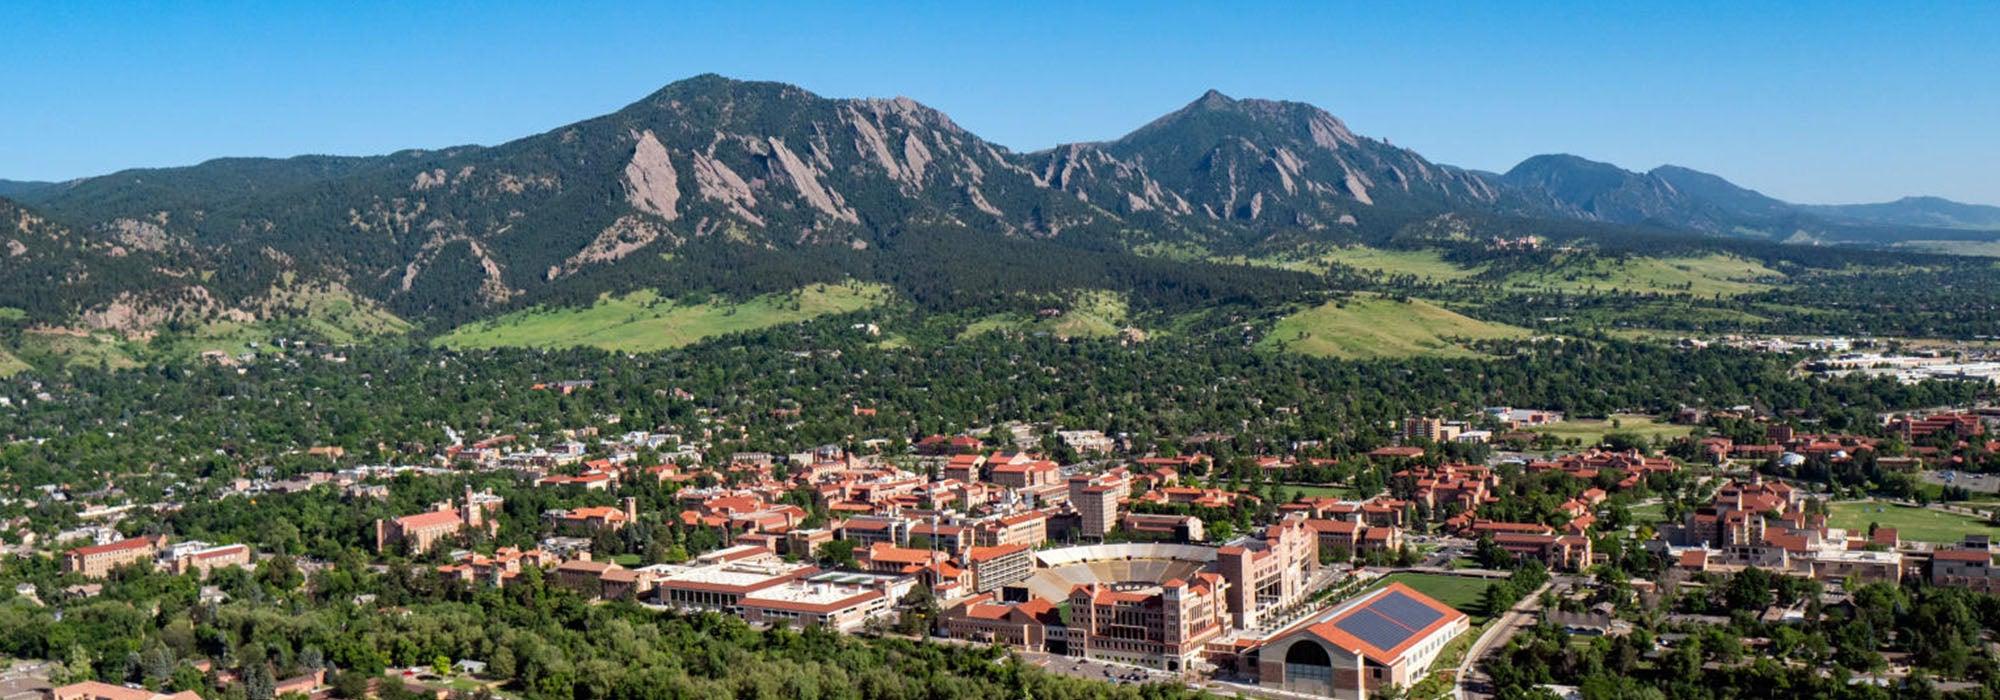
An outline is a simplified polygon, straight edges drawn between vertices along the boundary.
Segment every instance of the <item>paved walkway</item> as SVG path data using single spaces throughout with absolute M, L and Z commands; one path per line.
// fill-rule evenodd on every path
M 1481 660 L 1495 649 L 1502 649 L 1517 631 L 1532 621 L 1539 609 L 1541 595 L 1556 583 L 1552 580 L 1526 596 L 1490 625 L 1467 651 L 1456 672 L 1458 698 L 1489 698 L 1490 680 L 1480 667 Z

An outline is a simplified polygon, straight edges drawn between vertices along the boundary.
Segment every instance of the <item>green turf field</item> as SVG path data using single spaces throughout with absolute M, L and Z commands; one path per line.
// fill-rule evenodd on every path
M 1960 542 L 1966 534 L 1985 534 L 2000 539 L 2000 529 L 1973 517 L 1929 509 L 1872 501 L 1835 503 L 1830 506 L 1829 526 L 1846 529 L 1853 533 L 1866 533 L 1870 523 L 1877 523 L 1881 526 L 1896 528 L 1900 539 L 1943 544 Z
M 1294 492 L 1298 492 L 1309 498 L 1331 497 L 1351 500 L 1360 498 L 1358 490 L 1349 487 L 1309 485 L 1280 485 L 1282 492 L 1288 495 Z
M 1482 605 L 1482 597 L 1488 587 L 1497 580 L 1439 574 L 1405 572 L 1391 574 L 1380 579 L 1371 589 L 1394 583 L 1401 583 L 1467 614 L 1474 625 L 1482 624 L 1487 617 Z
M 1645 524 L 1656 524 L 1665 521 L 1665 503 L 1653 503 L 1633 507 L 1628 510 L 1634 522 Z

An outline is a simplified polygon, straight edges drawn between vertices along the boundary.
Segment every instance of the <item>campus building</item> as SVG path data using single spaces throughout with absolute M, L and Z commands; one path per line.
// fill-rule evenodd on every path
M 175 574 L 193 573 L 202 578 L 217 569 L 229 567 L 248 567 L 252 560 L 252 551 L 248 546 L 241 544 L 215 546 L 202 542 L 184 542 L 168 548 L 162 555 L 160 563 L 164 569 Z
M 1382 688 L 1407 688 L 1421 677 L 1450 640 L 1470 629 L 1468 616 L 1401 583 L 1393 583 L 1277 633 L 1248 656 L 1260 685 L 1291 692 L 1334 698 L 1363 700 Z
M 498 532 L 499 521 L 494 516 L 504 504 L 503 499 L 490 493 L 474 493 L 468 488 L 463 495 L 461 502 L 455 505 L 449 501 L 437 503 L 430 512 L 384 520 L 378 519 L 375 524 L 375 548 L 379 553 L 400 542 L 412 553 L 428 552 L 439 540 L 470 530 L 484 530 L 490 536 Z
M 1080 475 L 1069 478 L 1069 499 L 1081 519 L 1080 533 L 1087 538 L 1100 539 L 1115 529 L 1118 518 L 1118 508 L 1121 494 L 1128 493 L 1113 483 L 1107 483 L 1104 478 L 1085 475 Z
M 1026 579 L 1031 575 L 1033 566 L 1032 549 L 1025 545 L 1016 544 L 991 547 L 974 547 L 964 556 L 972 575 L 972 591 L 979 593 L 989 592 Z
M 192 691 L 185 691 L 169 694 L 158 693 L 141 688 L 133 688 L 94 681 L 88 681 L 49 689 L 50 700 L 201 700 L 200 696 Z
M 752 624 L 787 625 L 798 627 L 817 626 L 843 632 L 853 632 L 872 619 L 886 616 L 899 598 L 894 588 L 869 581 L 809 580 L 790 581 L 746 594 L 738 602 L 743 618 Z M 902 589 L 909 587 L 906 580 Z
M 150 562 L 155 557 L 165 537 L 137 537 L 109 543 L 75 548 L 65 553 L 62 565 L 63 573 L 77 573 L 89 578 L 103 578 L 119 567 Z
M 712 553 L 688 565 L 658 565 L 640 569 L 649 573 L 653 581 L 653 600 L 660 605 L 685 611 L 709 610 L 736 615 L 742 614 L 741 601 L 747 596 L 794 581 L 817 572 L 817 566 L 786 563 L 767 551 L 737 558 L 727 554 L 739 548 Z
M 1309 573 L 1317 568 L 1318 535 L 1306 525 L 1304 514 L 1293 514 L 1266 527 L 1262 536 L 1241 538 L 1217 550 L 1217 568 L 1230 584 L 1227 597 L 1234 625 L 1245 630 L 1257 627 L 1262 612 L 1267 608 L 1285 606 L 1297 602 L 1307 594 L 1306 584 Z

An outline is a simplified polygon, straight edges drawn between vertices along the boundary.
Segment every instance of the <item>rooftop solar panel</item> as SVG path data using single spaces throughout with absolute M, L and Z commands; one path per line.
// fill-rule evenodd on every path
M 1371 603 L 1367 607 L 1393 620 L 1413 629 L 1422 629 L 1444 616 L 1439 611 L 1398 591 L 1389 593 Z
M 1355 611 L 1334 623 L 1336 627 L 1370 645 L 1382 650 L 1392 649 L 1414 634 L 1413 631 L 1368 608 L 1364 608 Z

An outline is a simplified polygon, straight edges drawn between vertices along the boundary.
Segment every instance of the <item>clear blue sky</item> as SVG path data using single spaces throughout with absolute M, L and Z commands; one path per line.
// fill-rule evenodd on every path
M 370 154 L 410 147 L 497 143 L 616 109 L 671 81 L 704 72 L 792 82 L 828 96 L 909 96 L 946 111 L 966 128 L 1017 151 L 1117 136 L 1216 87 L 1228 94 L 1302 100 L 1330 109 L 1360 133 L 1389 139 L 1441 162 L 1497 171 L 1538 152 L 1570 152 L 1640 170 L 1669 162 L 1707 170 L 1782 198 L 1805 202 L 1873 201 L 1920 193 L 2000 205 L 2000 2 L 1682 3 L 1310 3 L 1234 8 L 1235 3 L 870 3 L 865 8 L 796 3 L 585 7 L 586 3 L 112 2 L 0 2 L 0 178 L 63 179 L 133 167 L 188 164 L 223 155 Z

